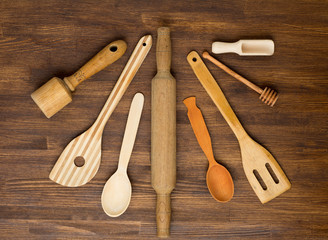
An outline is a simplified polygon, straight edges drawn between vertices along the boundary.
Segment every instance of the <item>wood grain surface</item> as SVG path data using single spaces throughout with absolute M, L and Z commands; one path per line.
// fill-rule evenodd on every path
M 51 181 L 47 176 L 66 145 L 94 122 L 140 37 L 151 33 L 156 44 L 156 31 L 159 26 L 170 26 L 172 45 L 172 73 L 177 81 L 177 185 L 171 196 L 171 239 L 328 239 L 328 155 L 327 151 L 328 115 L 328 2 L 316 0 L 266 1 L 261 0 L 185 1 L 84 1 L 60 0 L 56 1 L 2 0 L 0 4 L 0 239 L 156 239 L 156 195 L 150 183 L 150 98 L 151 80 L 156 73 L 155 44 L 104 129 L 101 166 L 95 178 L 84 186 L 76 188 L 63 187 Z M 258 38 L 275 40 L 275 54 L 269 57 L 241 57 L 235 54 L 213 55 L 235 71 L 260 87 L 267 86 L 278 91 L 280 95 L 274 107 L 270 108 L 258 100 L 258 95 L 211 63 L 207 65 L 248 133 L 274 155 L 291 182 L 293 188 L 263 206 L 248 183 L 243 170 L 238 143 L 233 133 L 193 73 L 185 57 L 192 50 L 209 52 L 213 41 L 233 41 Z M 96 53 L 110 42 L 119 39 L 126 41 L 129 47 L 123 57 L 79 86 L 74 94 L 72 102 L 50 119 L 46 118 L 30 97 L 31 93 L 54 76 L 61 78 L 72 74 Z M 103 212 L 100 201 L 102 189 L 108 177 L 115 172 L 130 104 L 135 92 L 142 92 L 145 97 L 145 105 L 128 171 L 133 190 L 130 206 L 120 218 L 110 218 Z M 194 135 L 182 100 L 190 96 L 196 96 L 211 136 L 215 158 L 231 172 L 235 186 L 234 198 L 229 202 L 222 204 L 215 201 L 207 190 L 205 177 L 208 163 Z

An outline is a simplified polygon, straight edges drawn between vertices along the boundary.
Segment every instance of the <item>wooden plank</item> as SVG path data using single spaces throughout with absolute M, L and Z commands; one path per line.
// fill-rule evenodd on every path
M 150 33 L 156 42 L 156 31 L 159 26 L 170 26 L 172 45 L 172 74 L 177 80 L 177 183 L 171 197 L 172 201 L 171 239 L 328 239 L 328 174 L 328 138 L 328 70 L 327 65 L 328 3 L 324 1 L 293 0 L 255 1 L 226 0 L 184 1 L 82 1 L 62 0 L 54 1 L 2 0 L 0 4 L 1 13 L 0 18 L 0 235 L 2 239 L 154 239 L 156 235 L 156 194 L 151 185 L 150 157 L 151 81 L 156 72 L 155 44 L 104 129 L 102 148 L 102 161 L 97 175 L 87 185 L 77 188 L 66 188 L 52 182 L 48 178 L 50 171 L 66 145 L 75 137 L 90 127 L 95 120 L 140 37 Z M 292 183 L 291 189 L 265 205 L 261 204 L 247 181 L 242 167 L 238 142 L 230 129 L 195 76 L 186 60 L 186 55 L 191 51 L 210 51 L 212 41 L 232 41 L 257 38 L 275 41 L 275 54 L 270 57 L 242 57 L 232 54 L 214 55 L 223 63 L 260 87 L 268 86 L 278 91 L 280 95 L 274 107 L 270 108 L 259 101 L 255 93 L 212 64 L 205 62 L 248 133 L 273 154 Z M 30 97 L 31 93 L 55 75 L 60 78 L 71 75 L 107 43 L 121 38 L 128 43 L 126 54 L 116 62 L 79 86 L 71 103 L 50 119 L 46 119 Z M 145 105 L 128 171 L 132 186 L 132 196 L 130 206 L 120 218 L 109 218 L 102 210 L 100 200 L 102 189 L 107 179 L 116 170 L 118 158 L 131 99 L 139 91 L 145 95 Z M 213 200 L 206 186 L 205 176 L 208 163 L 193 133 L 187 117 L 187 110 L 182 101 L 189 96 L 196 96 L 211 136 L 215 158 L 230 171 L 235 185 L 234 197 L 229 203 L 221 204 Z

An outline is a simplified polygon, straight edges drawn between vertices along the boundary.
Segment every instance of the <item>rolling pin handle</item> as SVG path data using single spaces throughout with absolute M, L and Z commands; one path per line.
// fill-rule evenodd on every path
M 163 238 L 167 238 L 170 234 L 170 225 L 171 211 L 170 194 L 157 194 L 157 215 L 156 213 L 157 219 L 157 236 Z
M 158 36 L 156 52 L 157 66 L 157 71 L 170 71 L 171 63 L 171 46 L 170 33 L 170 29 L 167 27 L 162 27 L 158 28 Z

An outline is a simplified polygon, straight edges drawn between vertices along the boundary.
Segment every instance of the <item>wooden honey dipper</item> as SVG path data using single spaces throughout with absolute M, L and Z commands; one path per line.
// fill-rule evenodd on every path
M 205 51 L 203 55 L 204 58 L 209 60 L 217 66 L 229 74 L 255 91 L 260 94 L 259 100 L 260 99 L 266 104 L 272 107 L 274 105 L 278 98 L 278 93 L 275 91 L 267 87 L 264 88 L 264 90 L 259 87 L 246 79 L 235 72 L 220 62 L 216 59 L 212 57 L 209 53 Z

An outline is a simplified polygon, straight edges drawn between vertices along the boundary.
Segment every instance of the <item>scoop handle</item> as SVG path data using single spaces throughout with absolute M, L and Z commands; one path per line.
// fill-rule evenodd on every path
M 239 41 L 237 42 L 229 43 L 231 42 L 219 42 L 217 41 L 212 43 L 212 52 L 215 54 L 230 53 L 234 53 L 241 54 L 241 46 Z
M 197 107 L 196 102 L 196 98 L 194 97 L 188 97 L 190 98 L 186 98 L 183 102 L 186 106 L 188 109 L 188 117 L 195 135 L 200 146 L 208 159 L 210 164 L 216 163 L 215 162 L 212 147 L 211 140 L 205 121 L 201 112 L 199 108 Z
M 134 97 L 131 104 L 128 116 L 127 122 L 123 139 L 120 154 L 118 168 L 119 170 L 126 171 L 132 152 L 140 120 L 142 112 L 144 102 L 144 98 L 143 94 L 139 93 L 137 93 Z
M 74 91 L 77 86 L 85 80 L 97 73 L 120 58 L 126 51 L 127 45 L 123 40 L 118 40 L 109 44 L 99 52 L 90 60 L 76 72 L 72 75 L 63 79 L 71 91 Z

